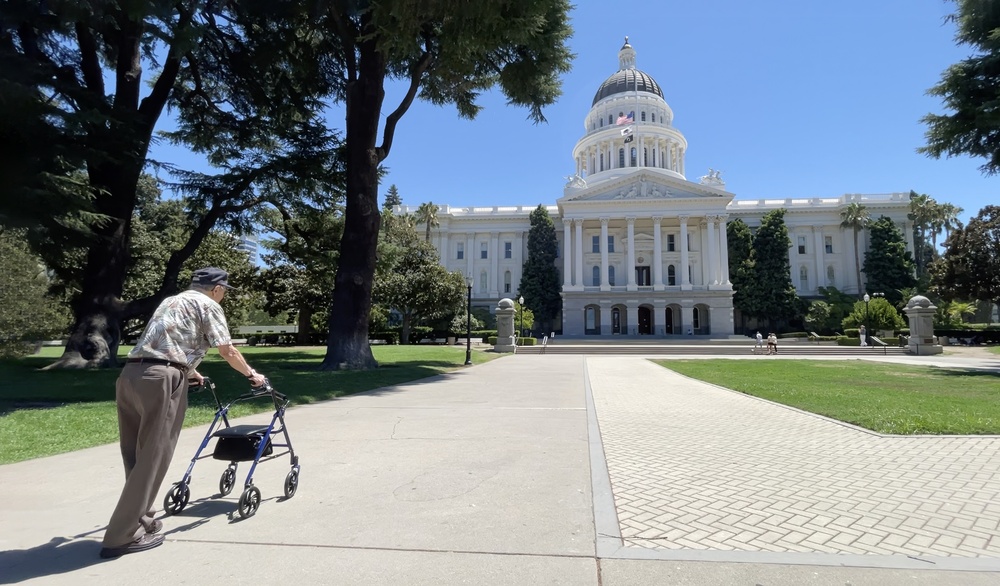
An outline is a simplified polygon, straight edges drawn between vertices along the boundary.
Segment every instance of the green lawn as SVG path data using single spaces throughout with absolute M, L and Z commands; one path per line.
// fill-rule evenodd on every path
M 114 399 L 118 369 L 75 371 L 39 371 L 61 354 L 62 348 L 44 348 L 41 354 L 15 361 L 0 361 L 0 447 L 0 465 L 117 441 L 117 419 Z M 365 372 L 329 372 L 316 370 L 326 352 L 324 348 L 240 348 L 250 365 L 268 377 L 276 389 L 290 397 L 293 405 L 309 403 L 428 377 L 462 368 L 465 360 L 465 348 L 457 346 L 374 346 L 373 352 L 380 365 L 377 370 Z M 247 381 L 223 361 L 214 350 L 198 370 L 215 381 L 220 398 L 224 403 L 247 390 Z M 194 393 L 190 397 L 185 427 L 211 422 L 216 408 L 209 393 Z M 274 409 L 266 400 L 236 404 L 230 413 L 235 417 Z M 474 365 L 491 360 L 500 355 L 475 351 L 471 355 Z M 123 347 L 122 356 L 129 350 Z
M 880 433 L 897 434 L 983 435 L 1000 433 L 1000 376 L 994 373 L 855 361 L 837 361 L 777 360 L 762 361 L 713 359 L 709 360 L 657 360 L 658 364 L 682 374 L 744 393 L 851 423 Z

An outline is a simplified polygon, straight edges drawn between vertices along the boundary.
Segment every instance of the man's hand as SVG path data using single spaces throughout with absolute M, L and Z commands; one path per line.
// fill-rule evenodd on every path
M 253 376 L 249 377 L 248 378 L 252 387 L 259 387 L 263 385 L 266 380 L 265 376 L 259 373 L 254 372 Z
M 188 377 L 189 383 L 198 386 L 202 386 L 204 383 L 204 376 L 199 373 L 195 370 L 194 370 L 189 373 Z

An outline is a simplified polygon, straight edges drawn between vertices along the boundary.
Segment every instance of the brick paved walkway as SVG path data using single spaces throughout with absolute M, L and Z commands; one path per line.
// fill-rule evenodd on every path
M 900 554 L 912 556 L 1000 557 L 1000 437 L 886 437 L 689 379 L 640 358 L 589 357 L 587 366 L 624 545 L 661 550 L 670 549 L 859 554 Z

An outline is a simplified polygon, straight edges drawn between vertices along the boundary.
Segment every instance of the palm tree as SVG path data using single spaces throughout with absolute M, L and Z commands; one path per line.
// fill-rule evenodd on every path
M 858 235 L 861 230 L 867 227 L 870 220 L 870 214 L 865 206 L 856 202 L 852 202 L 841 214 L 842 219 L 841 228 L 848 228 L 853 230 L 857 279 L 859 295 L 862 290 L 861 272 L 860 265 L 860 252 L 858 246 Z
M 417 210 L 416 215 L 418 223 L 423 223 L 425 226 L 425 235 L 426 241 L 430 242 L 431 227 L 439 225 L 437 214 L 440 208 L 431 202 L 427 202 L 420 205 Z
M 911 190 L 910 195 L 910 210 L 909 219 L 914 222 L 914 229 L 918 231 L 920 236 L 920 241 L 915 244 L 914 256 L 917 266 L 917 273 L 922 274 L 924 256 L 923 251 L 925 250 L 927 239 L 927 230 L 932 224 L 934 216 L 934 210 L 937 206 L 936 200 L 925 194 L 919 194 Z
M 952 230 L 963 228 L 963 224 L 958 218 L 960 214 L 964 212 L 964 209 L 951 203 L 941 204 L 941 213 L 942 227 L 945 233 L 945 241 L 949 237 Z

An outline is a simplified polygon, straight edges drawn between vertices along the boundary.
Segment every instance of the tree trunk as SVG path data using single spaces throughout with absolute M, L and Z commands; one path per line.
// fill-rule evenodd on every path
M 370 348 L 368 326 L 375 266 L 376 249 L 381 220 L 377 198 L 379 154 L 375 146 L 384 96 L 383 84 L 386 72 L 384 59 L 376 50 L 373 41 L 364 42 L 360 55 L 358 78 L 347 83 L 346 102 L 348 115 L 346 122 L 347 175 L 345 221 L 330 313 L 327 353 L 321 366 L 322 370 L 367 370 L 378 366 Z
M 311 326 L 312 310 L 308 307 L 300 307 L 297 317 L 298 332 L 296 337 L 298 345 L 311 345 Z
M 411 323 L 410 316 L 407 312 L 402 315 L 401 329 L 400 342 L 401 345 L 405 345 L 409 344 L 409 340 L 411 328 Z
M 856 228 L 854 228 L 854 239 L 855 255 L 856 271 L 858 290 L 858 294 L 861 295 L 863 288 L 861 279 L 860 258 L 860 251 L 858 247 L 858 234 L 859 230 Z

